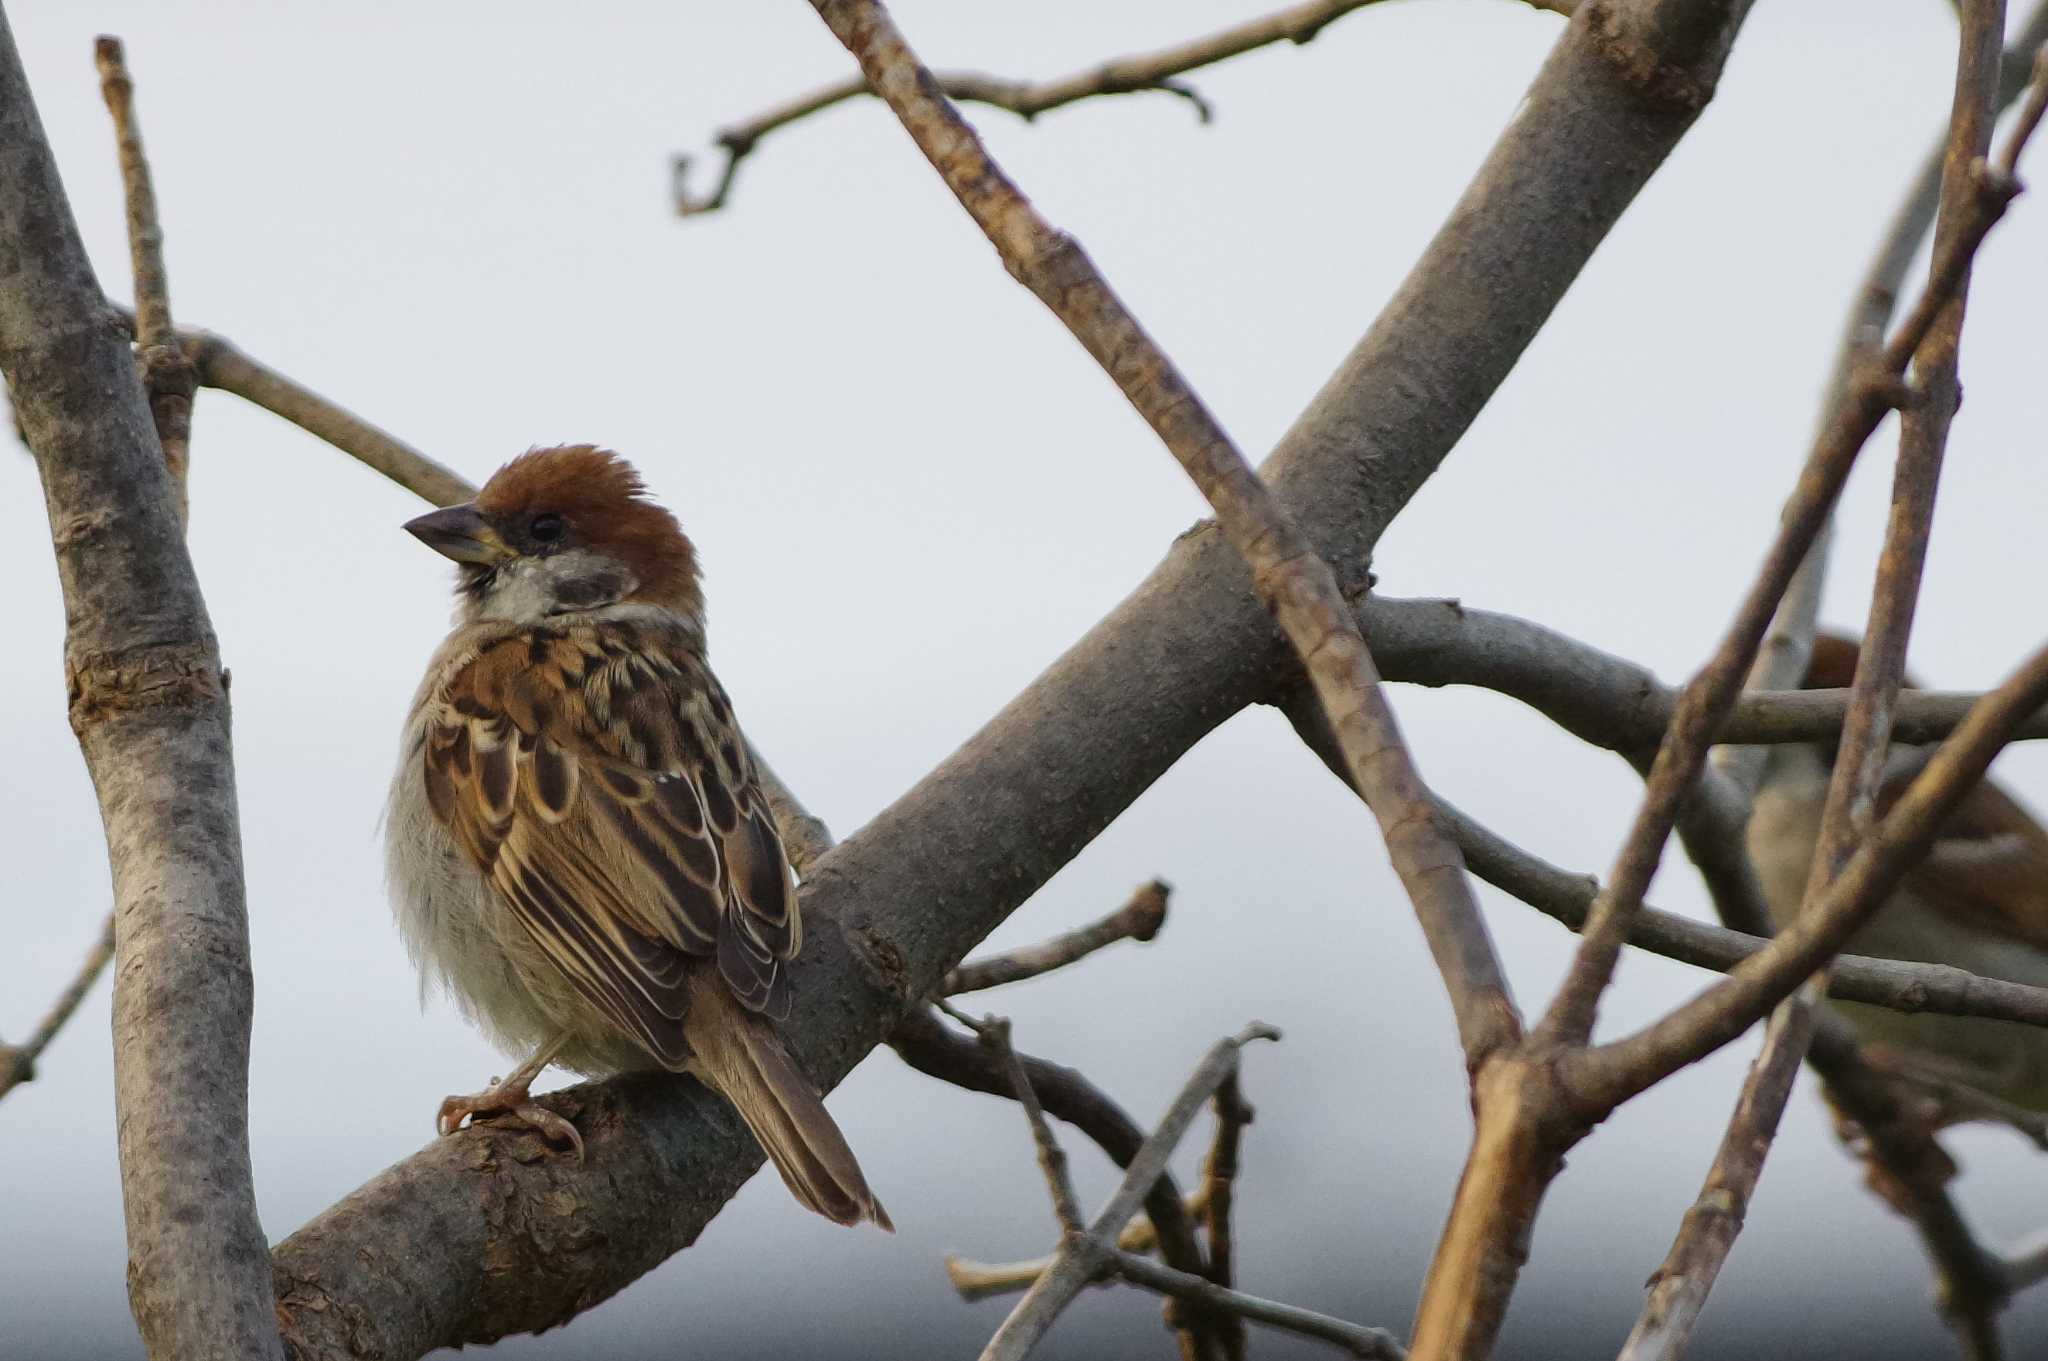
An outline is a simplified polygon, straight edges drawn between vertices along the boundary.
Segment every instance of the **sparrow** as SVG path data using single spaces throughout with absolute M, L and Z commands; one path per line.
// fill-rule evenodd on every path
M 1967 795 L 1941 830 L 1931 851 L 1843 948 L 1848 953 L 1952 965 L 1983 976 L 2048 987 L 2048 831 L 2003 789 L 1986 779 Z M 1903 1080 L 1936 1094 L 1943 1124 L 1976 1118 L 2009 1119 L 2008 1109 L 2048 1113 L 2048 1030 L 2005 1021 L 1906 1013 L 1865 1004 L 1832 1003 L 1858 1030 L 1868 1057 Z M 1776 927 L 1787 925 L 1800 911 L 1837 748 L 1829 742 L 1773 746 L 1747 831 L 1748 846 Z M 1806 688 L 1845 688 L 1852 682 L 1859 647 L 1847 637 L 1820 635 L 1803 683 Z M 1920 749 L 1895 743 L 1877 801 L 1882 817 L 1918 770 Z
M 648 498 L 638 472 L 614 452 L 582 445 L 532 450 L 501 467 L 472 502 L 420 515 L 404 528 L 458 566 L 455 626 L 431 659 L 406 720 L 386 821 L 388 875 L 397 922 L 426 986 L 437 982 L 505 1052 L 531 1054 L 508 1078 L 442 1102 L 436 1128 L 446 1136 L 474 1116 L 509 1114 L 584 1153 L 574 1124 L 530 1100 L 530 1084 L 551 1063 L 592 1077 L 651 1067 L 692 1074 L 733 1104 L 801 1204 L 838 1223 L 893 1226 L 816 1091 L 789 1058 L 774 1026 L 792 1007 L 787 964 L 800 951 L 804 931 L 792 874 L 727 694 L 708 665 L 697 553 L 671 513 Z

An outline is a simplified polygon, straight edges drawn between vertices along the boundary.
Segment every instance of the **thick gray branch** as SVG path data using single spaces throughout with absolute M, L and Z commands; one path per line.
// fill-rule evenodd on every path
M 807 946 L 794 971 L 799 995 L 789 1043 L 814 1076 L 834 1081 L 890 1030 L 904 1010 L 1201 737 L 1270 690 L 1285 653 L 1231 548 L 1207 529 L 1183 537 L 1151 577 L 952 757 L 817 865 L 806 886 Z M 1351 590 L 1363 588 L 1373 543 L 1475 418 L 1620 214 L 1699 113 L 1701 90 L 1679 98 L 1615 60 L 1602 34 L 1576 23 L 1565 34 L 1481 171 L 1378 321 L 1298 420 L 1262 470 L 1277 496 Z M 340 1357 L 374 1349 L 393 1359 L 555 1324 L 603 1299 L 690 1242 L 761 1157 L 724 1107 L 682 1080 L 630 1079 L 575 1090 L 590 1156 L 583 1167 L 509 1157 L 521 1139 L 487 1132 L 440 1141 L 393 1168 L 278 1246 L 279 1286 L 303 1355 Z M 549 1204 L 545 1218 L 520 1207 Z
M 262 1357 L 281 1355 L 251 1183 L 246 1104 L 251 982 L 227 696 L 216 643 L 180 529 L 174 494 L 126 338 L 92 274 L 10 33 L 0 18 L 0 359 L 43 484 L 68 622 L 65 656 L 72 722 L 97 790 L 110 854 L 117 932 L 114 1027 L 119 1146 L 129 1244 L 131 1305 L 153 1358 Z

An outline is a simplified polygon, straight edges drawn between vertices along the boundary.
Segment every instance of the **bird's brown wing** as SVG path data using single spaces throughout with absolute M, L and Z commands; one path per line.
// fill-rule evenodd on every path
M 1923 903 L 1938 904 L 1964 924 L 2048 951 L 2048 835 L 2034 817 L 1994 783 L 1986 779 L 1967 795 L 1943 828 L 1926 860 L 1907 875 L 1903 886 Z M 1904 780 L 1888 785 L 1879 798 L 1880 814 L 1903 792 Z
M 431 806 L 544 954 L 610 1020 L 671 1068 L 689 1057 L 682 1038 L 690 958 L 713 958 L 743 1006 L 775 1016 L 786 1014 L 790 998 L 782 964 L 801 947 L 800 919 L 786 858 L 723 693 L 681 631 L 636 624 L 596 624 L 516 634 L 485 646 L 455 670 L 436 698 L 422 769 Z

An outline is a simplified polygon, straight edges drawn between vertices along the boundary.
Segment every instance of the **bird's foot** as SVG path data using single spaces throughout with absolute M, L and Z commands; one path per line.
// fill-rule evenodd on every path
M 467 1120 L 509 1118 L 532 1128 L 548 1142 L 572 1148 L 579 1164 L 584 1158 L 584 1147 L 581 1135 L 568 1119 L 532 1100 L 525 1081 L 498 1082 L 483 1091 L 465 1095 L 450 1095 L 441 1104 L 436 1122 L 437 1130 L 443 1137 L 457 1132 Z

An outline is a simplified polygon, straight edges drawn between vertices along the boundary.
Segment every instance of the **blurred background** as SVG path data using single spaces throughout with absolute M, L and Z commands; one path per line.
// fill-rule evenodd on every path
M 1135 585 L 1203 505 L 1107 380 L 998 262 L 882 106 L 854 103 L 777 134 L 751 159 L 724 213 L 678 222 L 668 208 L 668 156 L 694 150 L 708 190 L 714 129 L 853 69 L 806 5 L 660 4 L 334 7 L 31 0 L 9 14 L 79 219 L 110 294 L 129 296 L 117 168 L 90 57 L 95 32 L 125 37 L 164 214 L 175 310 L 479 479 L 529 444 L 596 440 L 635 458 L 703 550 L 715 661 L 757 743 L 841 836 L 896 798 Z M 1706 116 L 1620 224 L 1499 396 L 1379 548 L 1381 587 L 1524 614 L 1682 678 L 1725 622 L 1803 455 L 1842 316 L 1884 221 L 1949 110 L 1954 22 L 1933 0 L 1758 6 Z M 1447 1007 L 1371 821 L 1269 711 L 1215 732 L 1020 911 L 991 943 L 1026 942 L 1108 911 L 1154 874 L 1177 888 L 1164 935 L 982 1001 L 1014 1016 L 1020 1046 L 1084 1069 L 1148 1124 L 1211 1040 L 1258 1016 L 1288 1036 L 1247 1056 L 1246 1091 L 1259 1108 L 1239 1185 L 1241 1280 L 1248 1289 L 1404 1332 L 1466 1148 L 1465 1092 Z M 231 397 L 203 392 L 196 409 L 190 540 L 234 683 L 256 984 L 251 1125 L 264 1226 L 277 1239 L 430 1136 L 436 1103 L 507 1067 L 438 997 L 424 1003 L 386 910 L 376 829 L 404 707 L 449 614 L 449 572 L 397 528 L 418 504 L 335 451 Z M 1504 0 L 1421 0 L 1364 9 L 1302 47 L 1276 46 L 1195 75 L 1216 121 L 1163 94 L 1093 100 L 1037 121 L 970 108 L 995 152 L 1055 222 L 1075 232 L 1248 452 L 1267 451 L 1395 287 L 1514 109 L 1563 21 Z M 994 1261 L 1046 1251 L 1056 1230 L 1017 1110 L 916 1076 L 878 1052 L 831 1099 L 902 1231 L 849 1234 L 797 1209 L 772 1177 L 757 1177 L 691 1250 L 562 1331 L 501 1344 L 505 1357 L 973 1355 L 1010 1304 L 958 1302 L 939 1267 L 947 1249 Z M 2047 214 L 2029 195 L 1992 238 L 1975 276 L 1957 421 L 1912 659 L 1922 678 L 1949 688 L 1991 685 L 2038 637 Z M 1914 1357 L 1947 1350 L 1915 1239 L 1860 1187 L 1808 1084 L 1797 1096 L 1694 1356 Z M 29 1084 L 0 1104 L 0 1352 L 59 1361 L 141 1355 L 126 1312 L 104 981 Z M 63 713 L 60 603 L 31 463 L 0 456 L 0 566 L 23 639 L 0 655 L 0 741 L 12 760 L 0 1034 L 26 1033 L 92 941 L 109 898 L 95 805 Z M 1578 1358 L 1617 1346 L 1709 1160 L 1755 1037 L 1626 1107 L 1577 1152 L 1549 1198 L 1499 1355 Z M 1639 789 L 1630 771 L 1496 696 L 1400 689 L 1394 698 L 1425 773 L 1453 800 L 1562 866 L 1605 873 Z M 897 18 L 933 65 L 1044 78 L 1249 18 L 1264 0 L 1143 0 L 1021 8 L 903 0 Z M 2041 1157 L 2008 1132 L 1961 1132 L 1962 1201 L 1993 1243 L 2048 1223 Z M 1861 621 L 1889 479 L 1889 425 L 1847 494 L 1827 604 L 1833 622 Z M 1045 1356 L 1169 1355 L 1152 1296 L 1105 1289 L 1070 1311 Z M 1489 890 L 1485 906 L 1525 1007 L 1547 997 L 1572 938 Z M 1698 973 L 1631 954 L 1603 1016 L 1611 1033 L 1701 986 Z M 2048 751 L 2012 751 L 1999 775 L 2034 804 L 2048 803 Z M 1659 906 L 1703 914 L 1696 879 L 1675 855 L 1654 887 Z M 2048 1339 L 2048 1291 L 2008 1314 L 2015 1355 Z M 1099 1204 L 1113 1173 L 1081 1139 L 1069 1140 L 1085 1199 Z M 1259 1355 L 1307 1356 L 1308 1344 L 1261 1333 Z

